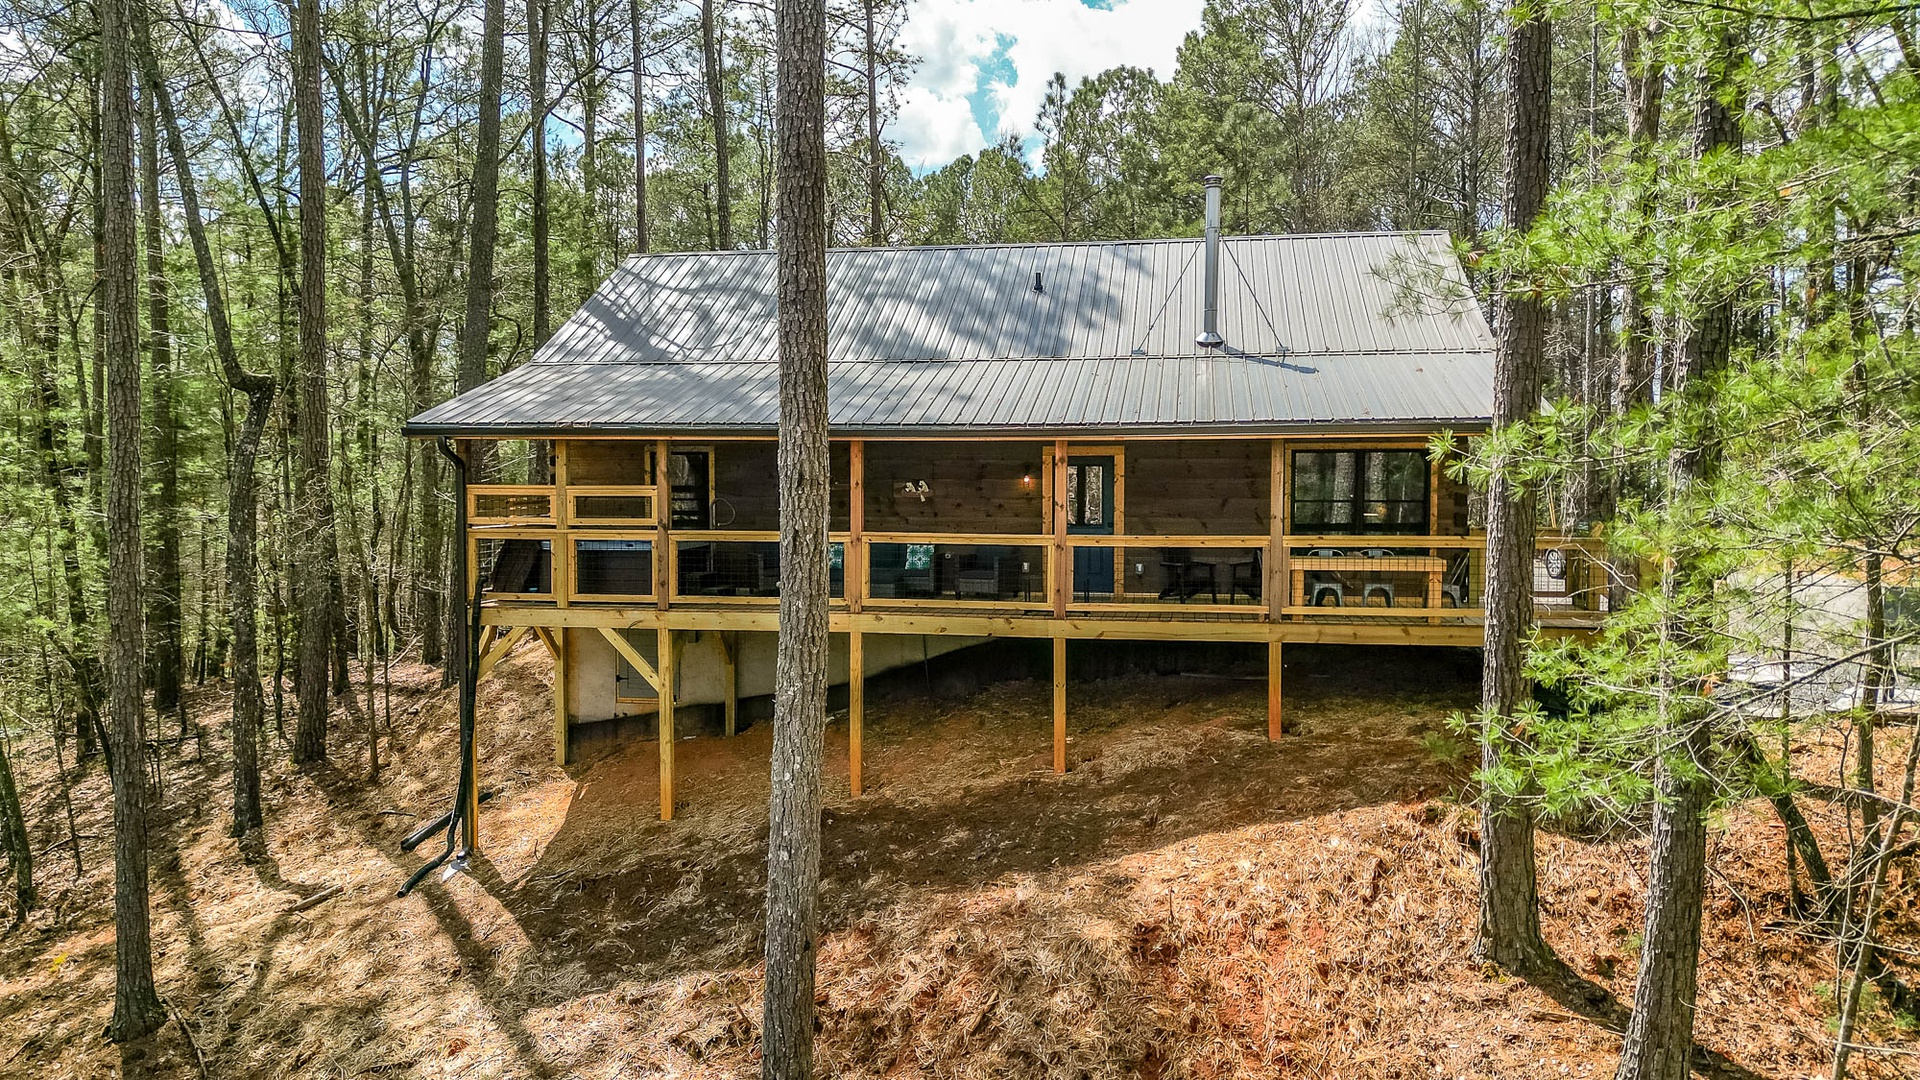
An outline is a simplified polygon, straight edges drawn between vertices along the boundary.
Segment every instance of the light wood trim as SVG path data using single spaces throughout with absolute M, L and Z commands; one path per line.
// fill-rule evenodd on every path
M 481 656 L 479 661 L 476 682 L 485 679 L 493 670 L 531 630 L 531 627 L 522 625 L 511 629 L 504 640 L 491 643 Z
M 1057 440 L 1052 448 L 1051 473 L 1051 507 L 1053 542 L 1048 576 L 1054 617 L 1063 617 L 1066 611 L 1071 587 L 1071 567 L 1068 561 L 1068 517 L 1066 505 L 1067 475 L 1069 464 L 1069 450 L 1066 440 Z
M 1264 595 L 1267 602 L 1269 618 L 1277 619 L 1284 604 L 1283 590 L 1289 580 L 1285 565 L 1289 554 L 1285 534 L 1290 499 L 1286 461 L 1287 448 L 1284 440 L 1275 439 L 1270 445 L 1269 496 L 1269 534 L 1264 565 Z
M 657 652 L 660 664 L 656 685 L 658 689 L 658 711 L 657 716 L 659 755 L 660 816 L 663 822 L 672 820 L 674 809 L 675 673 L 677 667 L 676 646 L 673 629 L 663 626 L 657 630 Z
M 569 756 L 568 663 L 566 653 L 567 633 L 565 629 L 559 629 L 551 633 L 545 628 L 536 628 L 553 655 L 553 678 L 555 758 L 556 765 L 563 767 L 567 765 Z
M 1090 547 L 1145 548 L 1164 547 L 1265 549 L 1270 537 L 1261 535 L 1210 536 L 1180 535 L 1131 535 L 1069 534 L 1064 542 L 1071 547 Z
M 566 563 L 570 574 L 566 588 L 571 601 L 586 603 L 654 603 L 655 597 L 649 594 L 627 594 L 585 593 L 581 591 L 578 580 L 578 561 L 575 546 L 579 541 L 622 540 L 645 540 L 654 543 L 654 564 L 657 572 L 659 558 L 657 534 L 655 530 L 598 530 L 580 533 L 566 532 L 559 538 L 568 548 Z
M 572 569 L 574 561 L 572 543 L 563 536 L 571 523 L 568 498 L 570 476 L 567 440 L 558 440 L 553 443 L 554 465 L 553 471 L 554 487 L 555 525 L 562 535 L 554 542 L 551 563 L 556 606 L 565 607 L 570 603 L 574 584 Z
M 664 696 L 662 689 L 662 673 L 629 643 L 621 632 L 610 626 L 597 627 L 615 650 L 655 689 L 656 695 Z
M 1267 733 L 1269 740 L 1278 740 L 1283 733 L 1282 685 L 1283 665 L 1282 655 L 1283 643 L 1278 639 L 1268 642 L 1268 678 Z
M 1265 607 L 1261 603 L 1231 604 L 1130 601 L 1074 600 L 1069 606 L 1070 611 L 1096 610 L 1106 612 L 1128 611 L 1142 613 L 1176 613 L 1211 614 L 1233 613 L 1264 617 Z
M 866 551 L 863 543 L 865 499 L 865 440 L 852 440 L 849 444 L 849 525 L 848 538 L 843 549 L 843 593 L 851 611 L 859 611 L 865 598 L 868 585 L 866 574 Z
M 716 637 L 721 655 L 723 683 L 724 734 L 729 738 L 737 733 L 738 700 L 736 642 L 730 632 L 720 632 Z
M 692 530 L 684 529 L 673 532 L 674 543 L 709 542 L 719 543 L 738 542 L 778 542 L 781 536 L 777 530 Z
M 672 508 L 672 487 L 670 475 L 670 442 L 662 439 L 655 442 L 653 474 L 656 490 L 666 490 L 666 505 L 662 507 L 657 496 L 655 501 L 654 604 L 661 611 L 670 610 L 671 594 L 677 579 L 676 568 L 673 563 L 673 548 L 671 528 Z M 708 460 L 709 483 L 711 479 L 713 461 L 711 453 Z
M 975 533 L 867 532 L 862 535 L 867 544 L 917 544 L 928 543 L 958 545 L 1025 546 L 1044 548 L 1050 544 L 1052 537 L 1047 533 L 1025 533 L 1009 534 Z
M 875 610 L 911 610 L 915 609 L 926 610 L 1014 609 L 1026 611 L 1048 611 L 1051 607 L 1050 602 L 961 598 L 880 598 L 870 598 L 866 607 Z
M 571 525 L 596 527 L 603 526 L 653 526 L 659 518 L 661 504 L 657 487 L 645 485 L 592 485 L 575 487 L 568 491 L 565 501 Z M 609 497 L 628 497 L 647 496 L 651 499 L 652 515 L 645 517 L 607 517 L 582 514 L 578 505 L 580 498 Z
M 1067 641 L 1066 636 L 1054 636 L 1052 640 L 1052 667 L 1053 681 L 1052 688 L 1053 740 L 1053 769 L 1056 774 L 1065 774 L 1067 767 L 1066 744 L 1067 729 L 1066 724 L 1067 693 L 1066 688 L 1067 669 L 1066 665 Z
M 1300 535 L 1286 535 L 1283 539 L 1288 547 L 1391 547 L 1406 548 L 1425 547 L 1471 549 L 1484 548 L 1485 536 L 1451 535 L 1411 535 L 1389 534 L 1362 535 L 1348 534 L 1304 534 Z
M 849 716 L 849 782 L 851 796 L 857 798 L 862 795 L 862 748 L 864 701 L 864 668 L 863 633 L 855 630 L 848 633 L 849 663 L 848 688 Z
M 1290 604 L 1282 609 L 1284 614 L 1316 617 L 1322 620 L 1344 619 L 1350 617 L 1372 618 L 1389 617 L 1423 618 L 1435 613 L 1446 618 L 1484 618 L 1486 610 L 1479 608 L 1432 608 L 1424 606 L 1375 607 L 1356 605 L 1331 607 Z

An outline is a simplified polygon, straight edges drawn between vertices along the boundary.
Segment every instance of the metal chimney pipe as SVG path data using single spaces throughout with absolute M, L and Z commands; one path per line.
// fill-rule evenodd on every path
M 1209 175 L 1204 178 L 1205 190 L 1205 253 L 1203 331 L 1195 340 L 1200 346 L 1216 349 L 1225 343 L 1218 331 L 1219 275 L 1219 247 L 1221 228 L 1221 198 L 1223 179 L 1220 175 Z

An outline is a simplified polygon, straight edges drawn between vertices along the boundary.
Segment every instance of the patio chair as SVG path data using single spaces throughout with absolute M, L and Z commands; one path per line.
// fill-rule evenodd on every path
M 1236 593 L 1245 593 L 1252 601 L 1257 602 L 1261 599 L 1263 582 L 1261 552 L 1253 551 L 1249 562 L 1234 563 L 1230 569 L 1229 603 Z
M 1393 582 L 1373 572 L 1369 572 L 1367 579 L 1362 583 L 1362 603 L 1367 603 L 1377 596 L 1382 598 L 1384 606 L 1391 608 L 1394 604 L 1395 587 Z M 1367 548 L 1362 550 L 1361 555 L 1369 559 L 1384 559 L 1393 557 L 1394 553 L 1385 548 Z
M 1174 599 L 1183 602 L 1212 587 L 1211 568 L 1195 563 L 1189 550 L 1184 548 L 1174 548 L 1165 550 L 1160 565 L 1164 582 L 1158 599 Z
M 1308 602 L 1311 606 L 1329 606 L 1322 601 L 1327 597 L 1332 597 L 1334 606 L 1344 606 L 1346 583 L 1343 577 L 1333 572 L 1309 571 L 1303 576 Z M 1340 549 L 1316 548 L 1306 552 L 1309 558 L 1340 558 L 1345 555 Z
M 975 552 L 961 556 L 954 580 L 955 597 L 984 597 L 994 599 L 1006 599 L 1017 595 L 1020 590 L 1020 561 L 1010 548 L 996 546 L 979 548 Z
M 1443 603 L 1450 598 L 1455 608 L 1465 608 L 1470 568 L 1469 558 L 1465 553 L 1454 557 L 1447 571 L 1440 588 Z

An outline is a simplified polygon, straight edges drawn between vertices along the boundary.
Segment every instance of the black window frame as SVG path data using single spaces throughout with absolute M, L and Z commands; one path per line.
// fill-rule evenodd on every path
M 1388 448 L 1293 449 L 1289 463 L 1288 513 L 1291 533 L 1327 535 L 1430 535 L 1432 526 L 1432 476 L 1426 451 L 1418 449 Z M 1369 457 L 1409 454 L 1420 459 L 1418 498 L 1368 499 L 1366 479 L 1369 472 Z M 1313 455 L 1337 460 L 1341 455 L 1352 457 L 1351 489 L 1344 493 L 1330 492 L 1326 498 L 1301 499 L 1302 476 L 1322 471 L 1311 466 L 1303 470 L 1303 459 Z M 1390 503 L 1413 507 L 1417 512 L 1417 522 L 1393 521 L 1391 513 L 1380 512 L 1378 521 L 1369 521 L 1369 503 L 1384 506 Z M 1320 507 L 1320 517 L 1302 517 L 1302 507 Z M 1336 522 L 1334 508 L 1344 506 L 1348 520 Z M 1334 484 L 1339 471 L 1336 463 L 1327 472 L 1329 484 Z

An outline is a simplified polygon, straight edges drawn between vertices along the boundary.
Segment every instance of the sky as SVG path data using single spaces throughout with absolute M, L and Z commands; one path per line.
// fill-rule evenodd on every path
M 900 143 L 902 158 L 915 170 L 934 168 L 998 141 L 1004 134 L 1030 135 L 1048 82 L 1056 71 L 1064 73 L 1069 85 L 1120 64 L 1149 68 L 1164 80 L 1172 75 L 1178 46 L 1200 23 L 1203 0 L 915 0 L 901 37 L 901 48 L 921 60 L 901 97 L 900 112 L 887 134 Z

